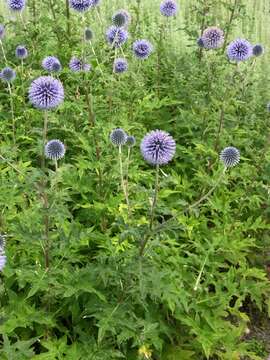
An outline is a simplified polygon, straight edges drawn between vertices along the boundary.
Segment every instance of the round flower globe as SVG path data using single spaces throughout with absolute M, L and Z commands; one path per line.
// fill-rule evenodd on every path
M 91 70 L 91 66 L 90 64 L 86 64 L 82 62 L 83 61 L 75 57 L 72 57 L 69 63 L 69 67 L 71 71 L 76 72 L 85 71 L 89 71 Z
M 171 161 L 175 153 L 176 149 L 176 145 L 174 140 L 170 134 L 164 131 L 160 130 L 152 131 L 145 136 L 142 141 L 140 147 L 142 155 L 147 162 L 153 165 L 162 165 L 166 164 Z
M 163 0 L 160 6 L 160 10 L 161 14 L 167 17 L 169 17 L 176 16 L 176 15 L 178 11 L 178 4 L 173 0 Z
M 223 163 L 226 168 L 233 167 L 237 165 L 239 163 L 240 159 L 240 153 L 238 149 L 230 146 L 223 149 L 220 154 L 220 159 Z
M 4 81 L 8 82 L 12 82 L 16 77 L 16 73 L 13 69 L 9 67 L 5 67 L 0 73 L 0 78 Z
M 117 128 L 112 131 L 110 135 L 110 139 L 113 145 L 117 146 L 121 146 L 125 144 L 127 140 L 127 136 L 124 130 L 120 128 Z
M 258 44 L 254 46 L 252 50 L 253 55 L 257 57 L 263 55 L 264 51 L 264 49 L 262 45 Z
M 217 27 L 208 27 L 210 28 L 205 29 L 201 37 L 202 42 L 204 47 L 207 49 L 215 49 L 219 48 L 223 45 L 224 41 L 224 34 L 222 30 Z
M 112 23 L 117 27 L 121 27 L 128 26 L 131 20 L 131 17 L 127 10 L 121 9 L 117 11 L 116 11 L 112 17 Z
M 197 39 L 197 43 L 198 47 L 203 48 L 204 48 L 204 43 L 202 37 L 200 37 Z
M 139 59 L 145 59 L 149 57 L 153 51 L 153 47 L 151 43 L 147 40 L 143 39 L 139 40 L 138 40 L 133 43 L 133 52 L 135 56 Z
M 236 39 L 229 44 L 227 48 L 227 55 L 230 60 L 233 61 L 239 62 L 247 60 L 252 56 L 252 51 L 253 47 L 252 46 L 247 40 L 243 39 Z
M 53 56 L 48 56 L 43 59 L 42 64 L 43 69 L 44 69 L 49 72 L 57 72 L 61 70 L 62 68 L 61 64 L 58 58 Z
M 116 26 L 111 26 L 106 32 L 106 36 L 107 40 L 114 48 L 118 48 L 124 44 L 128 39 L 128 33 L 124 28 L 120 28 Z
M 136 142 L 136 140 L 134 136 L 130 135 L 128 136 L 127 136 L 126 140 L 126 144 L 128 147 L 132 147 L 135 146 Z
M 85 38 L 88 42 L 89 41 L 93 39 L 93 32 L 90 28 L 86 28 L 85 31 Z
M 41 76 L 33 81 L 29 89 L 29 100 L 32 105 L 37 108 L 41 110 L 48 110 L 53 109 L 59 106 L 63 102 L 64 98 L 64 89 L 62 83 L 58 80 L 50 76 Z
M 126 59 L 122 58 L 116 58 L 114 61 L 113 67 L 113 71 L 116 73 L 123 73 L 127 71 L 128 69 L 128 63 Z
M 88 10 L 92 5 L 92 1 L 90 0 L 69 0 L 70 7 L 76 11 L 79 12 L 84 12 Z
M 25 46 L 21 45 L 17 46 L 15 51 L 15 55 L 17 58 L 22 60 L 28 57 L 28 52 Z
M 59 140 L 58 139 L 55 139 L 48 141 L 46 145 L 45 146 L 45 154 L 46 158 L 53 160 L 58 160 L 64 157 L 65 153 L 65 147 L 63 143 Z
M 25 6 L 25 0 L 8 0 L 7 2 L 8 8 L 12 11 L 17 12 L 17 11 L 19 12 L 23 10 Z

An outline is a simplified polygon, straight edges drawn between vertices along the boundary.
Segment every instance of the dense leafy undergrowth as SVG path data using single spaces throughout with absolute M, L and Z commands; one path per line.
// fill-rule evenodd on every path
M 112 72 L 114 57 L 123 55 L 120 49 L 113 50 L 106 42 L 104 35 L 114 11 L 125 4 L 109 5 L 107 0 L 101 2 L 100 8 L 87 11 L 83 22 L 81 15 L 65 7 L 64 1 L 35 2 L 29 0 L 27 16 L 23 11 L 24 25 L 20 16 L 1 16 L 7 32 L 2 41 L 8 65 L 16 70 L 17 77 L 12 83 L 12 97 L 4 80 L 0 84 L 0 113 L 1 197 L 0 230 L 6 237 L 5 251 L 7 262 L 1 274 L 0 292 L 1 310 L 1 359 L 74 359 L 78 360 L 135 359 L 187 360 L 192 359 L 265 359 L 265 346 L 246 336 L 252 326 L 250 314 L 255 312 L 260 317 L 267 317 L 270 291 L 265 266 L 269 258 L 269 116 L 266 109 L 268 95 L 265 90 L 266 79 L 259 66 L 264 57 L 248 59 L 237 66 L 226 59 L 226 44 L 233 40 L 232 29 L 237 33 L 237 22 L 246 11 L 240 1 L 233 6 L 224 0 L 222 4 L 228 15 L 218 25 L 225 33 L 225 47 L 208 51 L 197 47 L 196 40 L 204 28 L 215 25 L 217 21 L 210 8 L 219 1 L 198 1 L 188 21 L 161 17 L 158 0 L 152 14 L 145 10 L 146 0 L 133 2 L 127 9 L 133 17 L 129 29 L 129 39 L 122 49 L 129 62 L 129 70 L 121 75 Z M 64 69 L 55 76 L 62 82 L 65 92 L 64 102 L 56 109 L 48 112 L 48 139 L 59 139 L 66 145 L 66 153 L 56 172 L 53 162 L 48 160 L 43 168 L 43 112 L 33 107 L 28 101 L 28 89 L 34 79 L 47 73 L 41 67 L 42 58 L 49 55 L 58 56 Z M 155 169 L 143 161 L 138 145 L 145 134 L 154 128 L 170 132 L 178 145 L 173 160 L 162 168 L 154 223 L 149 232 L 149 216 L 155 181 Z M 129 212 L 121 188 L 117 148 L 111 144 L 109 134 L 118 126 L 136 137 L 137 143 L 132 149 L 129 167 Z M 80 56 L 82 52 L 82 39 L 85 26 L 94 27 L 94 41 L 85 45 L 87 61 L 92 64 L 92 71 L 74 73 L 67 68 L 71 56 Z M 223 167 L 218 155 L 225 146 L 236 146 L 241 152 L 241 162 L 229 170 L 217 185 Z M 154 45 L 154 51 L 148 59 L 141 61 L 132 56 L 131 46 L 134 40 L 146 38 Z M 28 48 L 29 54 L 23 65 L 14 55 L 15 47 L 22 44 Z M 188 45 L 170 46 L 180 30 L 186 32 Z M 188 206 L 194 203 L 215 186 L 215 190 L 203 201 L 187 211 Z M 13 137 L 11 99 L 14 107 L 15 143 Z M 128 148 L 123 146 L 124 170 Z M 147 238 L 146 245 L 142 255 L 140 249 Z M 7 66 L 2 55 L 1 68 Z

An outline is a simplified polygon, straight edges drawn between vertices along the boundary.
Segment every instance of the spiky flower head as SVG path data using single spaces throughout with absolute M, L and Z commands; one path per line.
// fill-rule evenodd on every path
M 116 73 L 123 73 L 123 72 L 127 71 L 128 67 L 128 63 L 126 59 L 122 58 L 116 58 L 114 61 L 113 67 L 113 71 Z
M 113 145 L 118 146 L 124 145 L 126 143 L 127 139 L 127 135 L 123 129 L 119 128 L 117 128 L 112 131 L 110 135 L 110 139 Z
M 261 44 L 257 44 L 253 47 L 252 51 L 253 55 L 258 57 L 259 56 L 263 54 L 264 53 L 264 49 L 262 45 Z
M 121 9 L 119 10 L 117 10 L 112 17 L 112 23 L 117 27 L 122 27 L 126 26 L 130 23 L 131 17 L 127 10 Z
M 2 254 L 1 252 L 0 257 L 0 271 L 2 271 L 5 266 L 6 262 L 6 257 L 3 252 Z
M 0 73 L 0 78 L 4 81 L 8 82 L 12 82 L 16 77 L 16 73 L 13 69 L 9 67 L 5 67 Z
M 140 59 L 145 59 L 149 57 L 153 50 L 153 46 L 152 45 L 149 41 L 144 39 L 142 39 L 135 41 L 133 44 L 133 51 L 135 56 Z
M 203 42 L 204 47 L 207 49 L 215 49 L 219 48 L 223 45 L 224 41 L 224 32 L 220 29 L 217 27 L 208 27 L 208 28 L 204 30 L 201 38 Z
M 92 0 L 69 0 L 70 7 L 74 9 L 76 11 L 80 12 L 84 12 L 90 8 L 92 4 L 91 1 Z
M 204 48 L 204 43 L 202 37 L 199 37 L 197 40 L 197 44 L 200 48 Z
M 90 28 L 86 28 L 85 31 L 85 35 L 84 33 L 85 39 L 89 41 L 93 39 L 93 32 Z
M 160 130 L 156 130 L 148 133 L 143 139 L 140 146 L 141 151 L 142 155 L 147 162 L 153 165 L 160 165 L 167 164 L 173 157 L 175 153 L 176 147 L 175 141 L 170 134 L 164 131 Z
M 115 26 L 111 26 L 106 32 L 106 36 L 107 40 L 114 48 L 118 48 L 124 44 L 128 39 L 128 33 L 124 28 L 120 28 Z
M 47 110 L 55 108 L 63 102 L 64 98 L 64 89 L 62 83 L 58 80 L 50 76 L 41 76 L 33 81 L 29 89 L 29 99 L 32 105 L 37 108 L 43 110 Z
M 227 55 L 230 60 L 240 62 L 240 61 L 244 61 L 248 59 L 252 56 L 252 46 L 247 40 L 239 38 L 233 41 L 228 45 L 227 50 Z
M 173 0 L 163 0 L 160 6 L 160 10 L 161 14 L 167 17 L 175 16 L 177 14 L 178 10 L 178 4 Z
M 15 53 L 16 57 L 20 59 L 24 59 L 28 57 L 28 52 L 25 46 L 21 45 L 20 45 L 16 47 Z
M 60 62 L 58 58 L 53 56 L 48 56 L 44 58 L 42 62 L 42 66 L 46 71 L 53 72 L 57 72 L 61 71 L 62 67 Z
M 75 57 L 72 57 L 69 63 L 69 67 L 71 71 L 75 72 L 86 71 L 90 71 L 91 69 L 91 65 L 89 64 L 83 63 L 83 61 Z
M 25 0 L 8 0 L 7 2 L 8 8 L 12 11 L 22 11 L 24 9 L 25 5 Z
M 240 159 L 240 153 L 238 149 L 230 146 L 223 149 L 220 154 L 220 159 L 223 163 L 226 168 L 235 166 L 239 163 Z
M 6 242 L 6 236 L 2 234 L 0 234 L 0 253 L 4 251 L 5 246 Z
M 65 153 L 65 147 L 63 143 L 59 140 L 58 139 L 54 139 L 49 141 L 48 141 L 45 146 L 45 154 L 46 158 L 53 160 L 58 160 L 64 157 Z
M 2 40 L 4 38 L 5 34 L 5 28 L 3 24 L 0 24 L 0 40 Z
M 128 135 L 130 136 L 127 136 L 126 140 L 126 144 L 128 147 L 132 147 L 135 146 L 136 142 L 136 140 L 134 136 Z

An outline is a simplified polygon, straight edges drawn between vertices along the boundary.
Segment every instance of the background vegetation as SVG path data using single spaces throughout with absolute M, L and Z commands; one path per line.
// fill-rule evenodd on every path
M 95 31 L 93 45 L 97 58 L 88 45 L 87 56 L 94 70 L 86 75 L 71 73 L 67 65 L 72 55 L 81 55 L 84 25 L 79 15 L 72 10 L 68 21 L 65 1 L 30 1 L 22 19 L 7 12 L 3 4 L 0 21 L 6 25 L 7 33 L 3 42 L 9 65 L 16 69 L 17 77 L 12 86 L 16 128 L 16 144 L 12 139 L 12 121 L 9 96 L 4 82 L 0 82 L 0 153 L 1 157 L 0 207 L 0 232 L 7 235 L 6 246 L 7 263 L 1 275 L 0 292 L 1 340 L 0 359 L 74 359 L 78 360 L 135 359 L 187 360 L 192 359 L 265 359 L 269 350 L 269 284 L 266 271 L 269 259 L 269 174 L 269 114 L 265 106 L 269 102 L 268 60 L 269 27 L 268 22 L 270 3 L 264 0 L 236 1 L 201 0 L 180 2 L 180 12 L 176 19 L 165 20 L 159 13 L 159 0 L 102 1 L 99 13 L 89 10 L 85 23 Z M 46 72 L 40 67 L 42 59 L 49 55 L 58 56 L 64 67 L 59 77 L 65 87 L 65 101 L 57 110 L 49 113 L 48 139 L 59 139 L 66 144 L 66 154 L 57 172 L 49 160 L 45 173 L 41 170 L 43 113 L 30 106 L 26 93 L 32 80 Z M 163 169 L 154 229 L 143 256 L 139 256 L 139 247 L 149 230 L 149 206 L 153 193 L 155 171 L 142 160 L 138 145 L 145 133 L 156 128 L 167 131 L 176 139 L 177 149 L 175 159 Z M 267 52 L 260 58 L 243 63 L 237 68 L 228 62 L 223 50 L 199 52 L 196 41 L 204 27 L 218 25 L 228 34 L 228 42 L 241 35 L 253 43 L 263 43 Z M 129 61 L 129 71 L 121 76 L 112 73 L 112 65 L 115 54 L 106 43 L 104 34 L 111 21 L 112 14 L 119 8 L 126 8 L 132 15 L 129 43 L 122 48 Z M 109 141 L 109 133 L 116 127 L 122 127 L 137 138 L 137 145 L 132 151 L 129 186 L 132 213 L 129 217 L 120 185 L 116 150 Z M 187 205 L 195 202 L 215 184 L 222 169 L 218 156 L 221 149 L 229 145 L 237 146 L 241 153 L 241 163 L 229 172 L 209 199 L 189 212 L 185 211 Z M 154 44 L 155 50 L 149 59 L 140 63 L 134 58 L 130 49 L 132 42 L 139 38 L 147 38 Z M 18 44 L 26 44 L 30 55 L 23 67 L 13 54 Z M 95 121 L 95 125 L 90 124 L 86 89 L 90 89 Z M 48 245 L 50 259 L 49 268 L 45 267 L 44 252 Z M 6 64 L 1 56 L 1 69 Z

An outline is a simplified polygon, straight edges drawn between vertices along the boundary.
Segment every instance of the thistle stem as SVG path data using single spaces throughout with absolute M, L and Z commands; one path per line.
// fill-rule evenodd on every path
M 129 210 L 129 201 L 128 194 L 126 190 L 125 182 L 124 181 L 123 169 L 122 152 L 122 147 L 123 146 L 119 145 L 119 164 L 120 170 L 121 184 L 126 201 L 126 203 Z
M 57 172 L 58 168 L 58 163 L 56 158 L 55 160 L 55 172 Z
M 0 43 L 3 56 L 4 60 L 7 66 L 7 60 L 4 49 L 2 40 L 0 40 Z
M 44 150 L 47 139 L 48 123 L 48 113 L 45 109 L 44 114 L 44 119 L 43 132 L 42 153 L 42 163 L 41 161 L 42 170 L 45 171 L 45 159 Z
M 195 290 L 193 291 L 197 291 L 198 289 L 199 284 L 204 270 L 206 264 L 207 258 L 208 260 L 208 255 L 207 255 L 203 263 L 200 271 L 196 280 L 196 281 L 195 285 L 193 289 Z
M 14 145 L 16 143 L 15 130 L 15 123 L 14 108 L 12 92 L 12 89 L 10 84 L 8 81 L 7 85 L 8 83 L 8 90 L 10 97 L 10 103 L 12 119 L 12 127 L 13 141 Z
M 66 11 L 67 27 L 67 34 L 69 38 L 71 34 L 70 21 L 70 11 L 69 4 L 69 0 L 66 0 Z
M 13 169 L 19 174 L 21 175 L 25 175 L 23 173 L 10 162 L 5 158 L 1 155 L 0 154 L 0 159 L 1 159 L 5 162 Z

